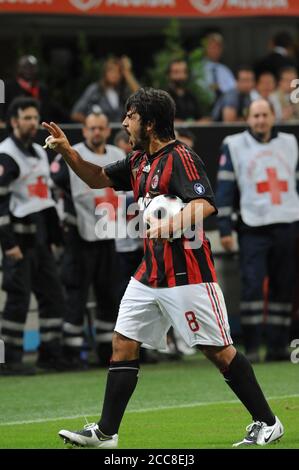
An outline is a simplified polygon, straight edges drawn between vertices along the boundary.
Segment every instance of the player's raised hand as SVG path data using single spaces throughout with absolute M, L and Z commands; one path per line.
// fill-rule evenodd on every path
M 44 122 L 43 121 L 42 125 L 50 134 L 51 135 L 46 138 L 44 149 L 48 147 L 62 154 L 66 153 L 71 147 L 71 146 L 66 136 L 62 130 L 58 125 L 53 122 L 48 123 Z

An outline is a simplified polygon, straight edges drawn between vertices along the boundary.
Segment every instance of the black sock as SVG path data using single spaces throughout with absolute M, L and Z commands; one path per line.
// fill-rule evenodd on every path
M 270 426 L 275 423 L 275 417 L 272 412 L 257 381 L 252 367 L 250 363 L 244 355 L 238 352 L 237 352 L 228 368 L 223 374 L 227 383 L 250 413 L 254 421 L 261 421 Z
M 127 405 L 135 389 L 137 383 L 139 368 L 139 359 L 128 361 L 111 362 L 109 369 L 106 386 L 104 401 L 101 418 L 98 424 L 100 430 L 107 435 L 112 435 L 118 432 L 121 421 Z

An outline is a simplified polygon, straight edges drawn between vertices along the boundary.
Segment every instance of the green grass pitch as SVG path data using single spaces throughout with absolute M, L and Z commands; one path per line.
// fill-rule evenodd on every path
M 246 426 L 252 419 L 227 386 L 222 377 L 210 363 L 198 354 L 178 362 L 166 362 L 155 365 L 142 366 L 138 385 L 126 413 L 120 430 L 119 439 L 121 449 L 202 449 L 231 448 L 232 443 L 244 438 Z M 85 423 L 84 415 L 89 422 L 97 421 L 101 406 L 106 378 L 106 371 L 97 369 L 88 372 L 39 375 L 32 377 L 0 377 L 0 449 L 14 448 L 41 449 L 59 449 L 65 447 L 57 435 L 60 428 L 81 429 Z M 276 449 L 299 449 L 299 365 L 285 362 L 279 363 L 262 364 L 255 366 L 255 372 L 274 411 L 280 418 L 285 427 L 285 437 L 279 442 L 266 447 Z

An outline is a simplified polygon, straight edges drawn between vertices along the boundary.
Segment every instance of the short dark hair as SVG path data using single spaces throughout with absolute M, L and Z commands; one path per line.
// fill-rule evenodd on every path
M 149 88 L 141 88 L 129 97 L 126 103 L 126 111 L 132 110 L 137 112 L 140 115 L 142 124 L 154 123 L 154 131 L 157 137 L 162 140 L 175 139 L 174 125 L 174 121 L 176 109 L 174 101 L 170 95 L 165 91 L 148 87 Z
M 258 82 L 261 78 L 261 77 L 266 76 L 270 76 L 275 80 L 273 81 L 277 82 L 277 79 L 275 75 L 269 70 L 264 70 L 260 72 L 256 77 L 256 81 Z
M 30 107 L 34 107 L 39 113 L 40 111 L 40 107 L 39 103 L 36 99 L 29 97 L 24 97 L 20 96 L 13 99 L 13 100 L 10 104 L 7 111 L 7 121 L 9 122 L 11 118 L 15 118 L 19 116 L 18 115 L 19 110 L 24 110 Z
M 221 33 L 217 31 L 212 31 L 210 32 L 204 36 L 204 40 L 208 42 L 209 40 L 213 40 L 222 43 L 224 42 L 224 39 Z
M 238 66 L 237 70 L 236 71 L 236 76 L 238 79 L 240 72 L 251 72 L 255 77 L 255 73 L 253 69 L 250 65 L 245 65 L 247 64 Z
M 296 67 L 292 66 L 285 66 L 279 69 L 278 77 L 278 80 L 281 80 L 284 73 L 291 72 L 295 73 L 297 75 L 298 73 Z
M 182 62 L 186 64 L 188 70 L 188 64 L 186 59 L 182 58 L 176 58 L 172 60 L 171 60 L 168 65 L 167 68 L 167 75 L 169 75 L 172 67 L 173 65 L 178 63 L 182 63 Z

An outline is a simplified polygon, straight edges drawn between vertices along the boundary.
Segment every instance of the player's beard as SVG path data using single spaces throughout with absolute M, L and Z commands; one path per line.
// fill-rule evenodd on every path
M 133 150 L 144 150 L 148 148 L 150 140 L 145 128 L 145 125 L 141 125 L 140 127 L 139 134 L 136 138 L 136 139 L 132 146 Z

